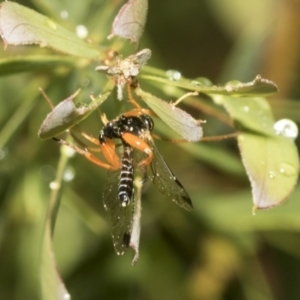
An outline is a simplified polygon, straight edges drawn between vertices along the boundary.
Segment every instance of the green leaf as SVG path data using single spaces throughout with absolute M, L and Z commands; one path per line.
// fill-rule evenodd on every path
M 42 300 L 61 300 L 70 299 L 70 296 L 63 283 L 58 273 L 55 260 L 54 255 L 52 244 L 51 234 L 48 223 L 45 229 L 46 229 L 44 233 L 42 249 L 41 268 Z
M 227 111 L 232 119 L 241 126 L 249 130 L 268 135 L 276 135 L 273 126 L 275 121 L 269 104 L 264 98 L 237 98 L 225 96 L 212 96 L 215 102 L 224 106 Z
M 40 273 L 41 287 L 41 300 L 60 300 L 71 299 L 70 295 L 66 289 L 62 280 L 61 279 L 57 269 L 55 257 L 53 249 L 52 238 L 58 210 L 60 205 L 63 181 L 63 177 L 68 160 L 69 157 L 65 147 L 61 147 L 61 155 L 57 170 L 57 172 L 55 180 L 52 184 L 51 195 L 49 203 L 43 235 L 41 251 Z
M 76 65 L 76 61 L 72 58 L 64 56 L 56 56 L 51 55 L 47 56 L 24 56 L 9 58 L 0 59 L 0 76 L 3 76 L 16 73 L 32 71 L 39 70 L 46 70 L 53 69 L 56 67 L 73 67 Z
M 3 2 L 0 6 L 0 33 L 6 47 L 8 45 L 38 44 L 42 47 L 49 47 L 67 54 L 81 57 L 89 59 L 95 59 L 99 58 L 100 54 L 97 50 L 91 47 L 73 33 L 64 28 L 47 17 L 38 13 L 31 9 L 25 7 L 13 2 Z
M 257 135 L 250 133 L 243 133 L 238 136 L 238 142 L 242 157 L 242 159 L 251 183 L 254 203 L 254 209 L 259 208 L 268 208 L 281 204 L 291 194 L 297 182 L 299 170 L 299 161 L 297 149 L 293 141 L 283 136 L 269 136 Z
M 277 92 L 278 89 L 275 83 L 269 80 L 261 78 L 260 74 L 252 81 L 248 83 L 242 83 L 238 81 L 231 81 L 222 86 L 211 85 L 209 81 L 202 78 L 193 80 L 184 78 L 181 76 L 179 72 L 175 71 L 178 76 L 168 76 L 169 72 L 166 72 L 166 78 L 162 77 L 155 76 L 149 75 L 141 75 L 140 78 L 154 81 L 159 82 L 178 87 L 211 95 L 219 95 L 242 96 L 250 96 L 252 97 L 269 95 Z
M 254 203 L 254 208 L 267 208 L 278 205 L 286 199 L 292 191 L 297 181 L 298 175 L 299 163 L 297 149 L 293 141 L 287 137 L 290 132 L 290 128 L 283 127 L 283 132 L 275 132 L 274 126 L 275 121 L 268 103 L 264 98 L 236 98 L 225 96 L 211 96 L 218 104 L 222 104 L 228 112 L 233 120 L 241 126 L 243 131 L 238 137 L 238 142 L 241 153 L 243 163 L 245 167 L 251 183 Z
M 122 6 L 118 14 L 115 19 L 112 27 L 112 31 L 109 37 L 110 38 L 116 35 L 122 38 L 130 40 L 133 43 L 138 44 L 143 32 L 146 20 L 148 7 L 148 0 L 130 0 Z
M 200 140 L 203 134 L 202 129 L 200 125 L 201 121 L 196 120 L 190 115 L 184 111 L 175 106 L 164 101 L 150 94 L 145 92 L 138 86 L 135 90 L 136 94 L 156 113 L 158 117 L 177 133 L 181 136 L 188 141 L 196 142 Z
M 43 122 L 39 130 L 38 135 L 41 139 L 48 139 L 56 136 L 75 125 L 83 120 L 103 103 L 111 93 L 111 92 L 114 87 L 113 81 L 109 81 L 105 87 L 100 95 L 92 101 L 90 103 L 86 104 L 76 101 L 75 97 L 78 95 L 79 91 L 69 97 L 58 104 L 47 116 Z

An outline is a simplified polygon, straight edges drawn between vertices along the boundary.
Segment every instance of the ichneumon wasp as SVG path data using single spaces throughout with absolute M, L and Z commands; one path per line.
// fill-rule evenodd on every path
M 131 227 L 135 206 L 135 195 L 133 185 L 134 172 L 138 170 L 142 174 L 147 175 L 162 194 L 166 195 L 174 201 L 181 207 L 188 210 L 192 210 L 192 203 L 190 198 L 180 182 L 178 181 L 157 149 L 152 139 L 151 134 L 155 124 L 150 116 L 144 114 L 138 115 L 130 115 L 130 111 L 127 115 L 122 115 L 116 119 L 107 123 L 105 127 L 100 131 L 99 138 L 100 143 L 104 144 L 109 140 L 120 139 L 122 143 L 123 151 L 121 162 L 121 169 L 118 175 L 112 174 L 108 184 L 103 193 L 103 199 L 105 207 L 110 213 L 113 228 L 112 232 L 115 250 L 118 254 L 122 254 L 130 244 Z M 147 157 L 139 159 L 141 152 Z
M 135 193 L 133 185 L 133 181 L 136 171 L 140 174 L 142 178 L 149 178 L 160 192 L 172 200 L 181 207 L 187 210 L 192 210 L 192 204 L 191 199 L 181 184 L 172 172 L 154 144 L 151 134 L 155 124 L 149 115 L 143 114 L 138 110 L 132 110 L 107 123 L 100 132 L 98 139 L 92 137 L 78 130 L 82 136 L 91 142 L 100 146 L 100 149 L 108 163 L 104 162 L 91 153 L 88 149 L 83 149 L 64 140 L 56 138 L 53 140 L 70 147 L 97 165 L 112 171 L 109 175 L 108 182 L 104 189 L 103 196 L 102 195 L 105 208 L 110 214 L 112 225 L 112 234 L 114 246 L 116 253 L 122 255 L 130 243 L 135 205 Z M 121 140 L 121 150 L 119 155 L 116 147 L 116 139 Z

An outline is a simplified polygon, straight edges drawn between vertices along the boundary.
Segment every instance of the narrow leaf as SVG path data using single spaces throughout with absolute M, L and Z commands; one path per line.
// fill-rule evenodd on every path
M 174 79 L 174 76 L 169 76 L 166 71 L 166 77 L 161 77 L 150 75 L 141 75 L 140 78 L 151 80 L 186 89 L 193 91 L 197 91 L 203 93 L 211 95 L 219 95 L 242 96 L 250 96 L 252 97 L 269 95 L 277 92 L 278 89 L 275 83 L 269 80 L 261 78 L 260 74 L 252 81 L 247 83 L 243 83 L 238 81 L 231 81 L 222 86 L 211 85 L 209 81 L 202 78 L 200 80 L 194 79 L 187 79 L 181 76 Z
M 63 181 L 63 177 L 69 157 L 68 152 L 65 147 L 61 147 L 61 154 L 58 166 L 55 180 L 51 184 L 51 193 L 45 224 L 42 241 L 40 266 L 41 300 L 69 300 L 71 297 L 66 288 L 58 272 L 53 247 L 52 238 L 56 220 L 57 214 L 60 204 Z
M 57 67 L 72 67 L 76 66 L 76 61 L 72 58 L 65 56 L 55 56 L 51 55 L 39 56 L 34 55 L 30 56 L 23 56 L 8 58 L 0 59 L 0 76 L 3 76 L 16 73 L 32 71 L 41 70 L 46 70 L 53 69 Z
M 201 121 L 196 120 L 190 115 L 184 111 L 175 106 L 164 101 L 148 93 L 143 91 L 139 86 L 135 90 L 136 93 L 157 115 L 163 121 L 177 133 L 181 136 L 188 141 L 195 142 L 200 140 L 203 134 L 202 128 L 200 125 Z
M 125 4 L 123 5 L 115 19 L 112 28 L 112 32 L 108 38 L 114 37 L 115 35 L 125 39 L 129 40 L 133 43 L 138 44 L 143 32 L 146 20 L 148 7 L 148 0 L 130 0 Z
M 64 28 L 47 17 L 34 11 L 34 10 L 27 8 L 16 3 L 7 1 L 2 3 L 0 6 L 0 33 L 6 47 L 8 45 L 38 44 L 42 47 L 50 47 L 58 51 L 71 55 L 91 59 L 96 59 L 100 56 L 99 52 L 91 47 L 73 33 Z
M 76 100 L 77 92 L 61 102 L 49 113 L 43 122 L 39 130 L 38 135 L 41 139 L 48 139 L 56 136 L 80 122 L 101 105 L 107 98 L 111 92 L 114 87 L 114 83 L 110 80 L 100 95 L 88 104 L 81 103 Z
M 254 203 L 254 208 L 268 208 L 281 204 L 291 194 L 297 182 L 299 170 L 299 161 L 297 149 L 293 141 L 283 136 L 269 136 L 257 135 L 249 133 L 244 133 L 238 136 L 238 142 L 242 157 L 243 162 L 249 177 L 251 183 Z
M 42 300 L 66 300 L 71 299 L 70 295 L 66 289 L 63 283 L 57 270 L 52 244 L 51 234 L 49 229 L 50 224 L 46 224 L 46 226 L 43 239 L 41 261 L 41 278 Z

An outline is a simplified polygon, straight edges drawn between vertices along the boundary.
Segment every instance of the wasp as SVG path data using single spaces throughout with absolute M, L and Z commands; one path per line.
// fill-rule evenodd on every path
M 192 210 L 192 203 L 189 196 L 179 181 L 174 175 L 153 142 L 151 134 L 154 128 L 154 123 L 152 119 L 149 115 L 142 114 L 138 115 L 122 115 L 116 119 L 107 123 L 105 127 L 99 132 L 99 140 L 100 144 L 104 145 L 109 141 L 120 139 L 123 148 L 123 152 L 121 160 L 121 167 L 118 175 L 113 175 L 105 189 L 102 196 L 106 210 L 109 211 L 113 227 L 112 230 L 113 241 L 115 249 L 118 254 L 123 254 L 126 249 L 129 245 L 132 227 L 132 223 L 135 206 L 135 195 L 133 185 L 134 172 L 137 170 L 149 178 L 160 192 L 168 197 L 181 207 L 187 210 Z M 137 158 L 142 153 L 141 161 Z
M 87 148 L 83 149 L 62 139 L 52 138 L 61 144 L 67 145 L 93 163 L 110 171 L 108 181 L 104 189 L 102 197 L 105 209 L 109 212 L 112 225 L 112 234 L 114 247 L 117 254 L 123 254 L 130 244 L 132 229 L 132 225 L 135 208 L 135 192 L 133 182 L 137 171 L 144 178 L 149 178 L 158 190 L 173 201 L 179 206 L 187 210 L 191 210 L 193 206 L 190 198 L 183 186 L 175 176 L 156 147 L 152 137 L 152 132 L 154 128 L 154 122 L 150 115 L 143 113 L 145 110 L 135 109 L 122 115 L 111 121 L 104 121 L 105 125 L 99 133 L 98 139 L 88 135 L 80 130 L 75 128 L 83 137 L 92 143 L 98 145 L 107 162 L 102 161 L 90 151 Z M 121 140 L 121 147 L 116 150 L 117 140 Z

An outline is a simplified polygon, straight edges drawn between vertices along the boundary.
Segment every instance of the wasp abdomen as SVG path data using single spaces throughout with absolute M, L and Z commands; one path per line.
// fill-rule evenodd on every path
M 122 159 L 122 165 L 121 169 L 120 176 L 118 191 L 118 197 L 121 202 L 122 207 L 123 206 L 127 206 L 130 202 L 133 192 L 133 181 L 134 173 L 133 166 L 132 149 L 129 145 L 124 145 L 124 151 Z

